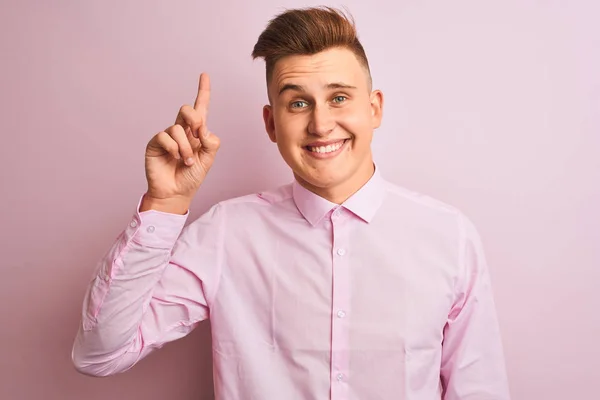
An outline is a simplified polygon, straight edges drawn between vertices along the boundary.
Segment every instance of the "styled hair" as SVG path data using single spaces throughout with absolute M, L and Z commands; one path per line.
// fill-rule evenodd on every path
M 369 64 L 363 47 L 358 38 L 354 20 L 349 13 L 345 13 L 338 9 L 323 6 L 288 10 L 270 20 L 266 28 L 260 35 L 254 47 L 252 54 L 253 59 L 260 58 L 265 59 L 267 84 L 271 79 L 273 70 L 277 61 L 284 57 L 292 55 L 312 55 L 336 47 L 345 48 L 353 52 L 359 61 L 366 69 L 370 76 Z

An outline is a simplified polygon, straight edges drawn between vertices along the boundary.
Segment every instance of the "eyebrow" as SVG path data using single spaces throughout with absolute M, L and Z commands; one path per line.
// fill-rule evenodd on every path
M 279 95 L 288 90 L 301 92 L 305 92 L 306 90 L 303 86 L 294 84 L 286 84 L 281 87 L 279 91 Z M 325 86 L 326 89 L 356 89 L 356 87 L 351 85 L 346 84 L 339 82 L 335 82 L 337 83 L 330 83 Z

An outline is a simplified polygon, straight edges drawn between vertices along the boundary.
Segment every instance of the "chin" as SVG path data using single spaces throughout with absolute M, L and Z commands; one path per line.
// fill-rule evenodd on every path
M 344 181 L 344 175 L 337 173 L 320 173 L 316 171 L 306 171 L 308 172 L 296 173 L 297 178 L 298 177 L 310 185 L 316 187 L 323 189 L 326 189 L 334 187 L 338 185 Z

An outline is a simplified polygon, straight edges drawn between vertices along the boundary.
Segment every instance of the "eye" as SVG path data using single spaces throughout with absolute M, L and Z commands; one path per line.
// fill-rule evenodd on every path
M 342 103 L 347 100 L 347 97 L 345 96 L 339 95 L 334 97 L 333 100 L 334 103 Z
M 307 106 L 307 102 L 303 101 L 295 101 L 290 104 L 290 108 L 295 109 L 304 108 Z

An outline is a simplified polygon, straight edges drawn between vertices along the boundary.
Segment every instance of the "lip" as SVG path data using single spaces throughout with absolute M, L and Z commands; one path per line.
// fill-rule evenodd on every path
M 328 159 L 333 158 L 340 154 L 346 148 L 347 144 L 351 139 L 334 140 L 325 142 L 314 142 L 304 147 L 304 149 L 308 154 L 310 156 L 317 159 Z M 343 140 L 343 143 L 340 148 L 333 152 L 327 153 L 319 153 L 310 151 L 307 147 L 315 147 L 324 146 L 332 144 L 338 143 Z

